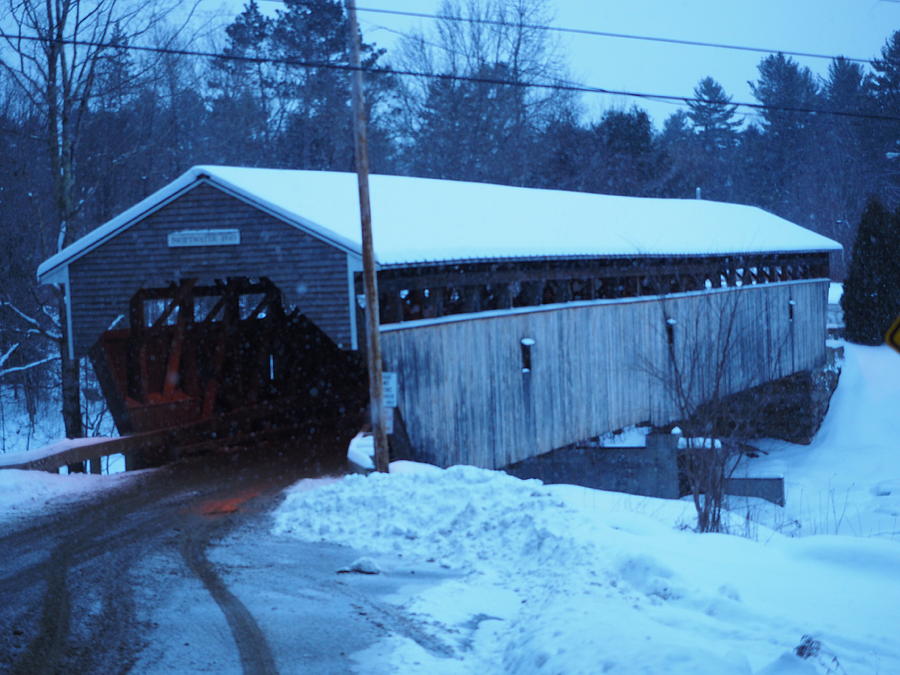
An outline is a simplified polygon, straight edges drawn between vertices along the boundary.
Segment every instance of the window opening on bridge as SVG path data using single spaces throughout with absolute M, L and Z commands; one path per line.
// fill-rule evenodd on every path
M 267 296 L 262 293 L 253 293 L 249 294 L 243 294 L 239 296 L 239 313 L 242 320 L 249 318 L 265 318 L 266 314 L 264 306 L 267 300 Z
M 667 341 L 669 345 L 674 345 L 674 331 L 677 324 L 677 320 L 673 318 L 668 318 L 666 321 L 666 327 Z
M 522 361 L 522 365 L 521 372 L 526 373 L 530 373 L 532 368 L 532 348 L 535 343 L 534 338 L 523 338 L 520 342 Z
M 155 325 L 160 318 L 165 314 L 171 301 L 164 299 L 153 299 L 144 302 L 144 324 L 148 326 Z M 164 320 L 162 325 L 176 325 L 178 318 L 178 309 L 176 309 L 165 316 Z

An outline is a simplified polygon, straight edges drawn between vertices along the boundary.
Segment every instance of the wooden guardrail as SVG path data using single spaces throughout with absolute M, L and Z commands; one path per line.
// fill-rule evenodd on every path
M 140 459 L 136 462 L 125 461 L 127 468 L 159 465 L 185 455 L 203 453 L 222 446 L 257 444 L 298 435 L 298 430 L 316 421 L 321 422 L 329 415 L 329 410 L 312 408 L 300 398 L 291 396 L 238 409 L 220 417 L 169 428 L 110 438 L 91 438 L 67 439 L 33 451 L 11 455 L 0 455 L 0 469 L 20 469 L 56 472 L 62 467 L 117 454 Z M 343 415 L 349 428 L 357 429 L 361 425 L 354 412 Z
M 121 454 L 127 457 L 137 452 L 159 450 L 164 444 L 168 435 L 165 430 L 161 432 L 150 432 L 114 438 L 90 438 L 66 439 L 37 450 L 0 457 L 0 469 L 17 469 L 56 472 L 63 466 L 76 464 L 110 455 Z

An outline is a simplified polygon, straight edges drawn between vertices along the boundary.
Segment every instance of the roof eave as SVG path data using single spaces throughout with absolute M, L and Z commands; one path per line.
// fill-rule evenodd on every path
M 294 227 L 310 234 L 353 255 L 362 257 L 360 245 L 337 234 L 325 227 L 303 217 L 255 197 L 239 187 L 217 176 L 205 166 L 195 166 L 162 188 L 142 200 L 118 216 L 108 221 L 61 251 L 48 258 L 39 265 L 36 273 L 38 284 L 55 284 L 64 283 L 68 266 L 155 212 L 201 183 L 206 183 L 263 211 Z M 93 233 L 105 228 L 109 231 L 92 237 Z M 93 239 L 88 243 L 82 243 L 88 238 Z

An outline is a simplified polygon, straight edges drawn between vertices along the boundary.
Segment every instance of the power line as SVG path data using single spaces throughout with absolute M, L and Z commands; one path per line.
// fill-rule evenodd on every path
M 257 64 L 267 63 L 294 67 L 327 69 L 349 73 L 361 70 L 368 74 L 388 76 L 409 76 L 441 81 L 463 82 L 512 87 L 526 89 L 530 88 L 592 94 L 601 94 L 667 102 L 696 103 L 710 103 L 710 101 L 695 97 L 610 89 L 583 85 L 556 83 L 545 83 L 477 76 L 469 76 L 377 67 L 357 67 L 340 63 L 229 54 L 183 49 L 68 39 L 51 39 L 0 32 L 0 37 L 9 41 L 26 41 L 88 47 L 100 49 L 122 49 L 147 53 L 178 56 L 190 56 Z M 726 105 L 757 110 L 863 119 L 894 122 L 900 122 L 900 117 L 896 116 L 816 108 L 771 105 L 758 103 L 728 101 Z
M 792 56 L 832 60 L 842 58 L 848 61 L 873 65 L 873 59 L 831 55 L 818 53 L 709 42 L 662 37 L 610 32 L 587 29 L 551 26 L 542 24 L 516 23 L 495 19 L 424 13 L 420 12 L 362 7 L 357 7 L 357 11 L 372 13 L 438 20 L 540 30 L 559 33 L 644 41 L 678 45 L 721 49 L 770 54 L 777 53 Z M 270 2 L 277 2 L 283 4 L 283 0 L 264 0 Z M 894 2 L 900 2 L 900 0 L 890 0 Z
M 411 35 L 402 31 L 386 26 L 372 22 L 365 22 L 371 27 L 375 29 L 380 30 L 427 45 L 454 55 L 465 56 L 465 53 L 459 51 L 426 39 L 419 35 Z M 683 104 L 682 99 L 674 100 L 662 100 L 654 98 L 653 95 L 648 95 L 646 99 L 660 103 L 679 106 Z M 572 80 L 562 78 L 556 81 L 559 83 L 569 85 L 582 87 L 587 86 Z M 758 116 L 757 112 L 740 113 L 745 117 L 748 115 Z M 265 0 L 273 2 L 283 2 L 283 0 Z

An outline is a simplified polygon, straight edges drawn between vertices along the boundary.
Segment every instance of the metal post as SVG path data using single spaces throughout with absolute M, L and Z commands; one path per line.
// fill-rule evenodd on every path
M 371 419 L 375 445 L 375 467 L 377 471 L 387 472 L 389 463 L 387 437 L 385 432 L 383 398 L 383 382 L 379 327 L 380 323 L 377 282 L 371 226 L 371 212 L 369 194 L 366 119 L 359 42 L 359 31 L 356 14 L 355 0 L 346 0 L 346 4 L 350 26 L 351 63 L 355 70 L 353 74 L 353 100 L 355 136 L 355 154 L 359 193 L 362 239 L 363 270 L 366 304 L 365 309 Z

